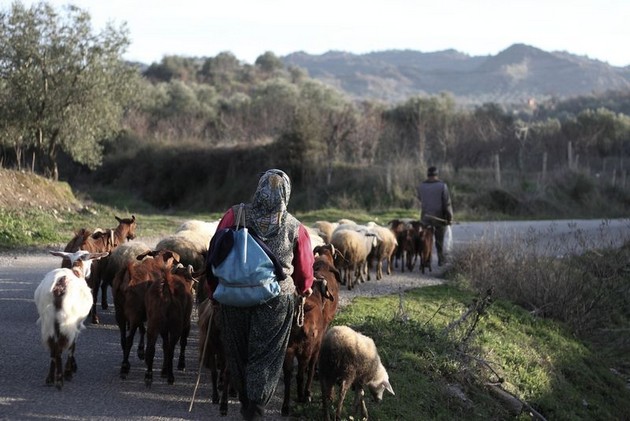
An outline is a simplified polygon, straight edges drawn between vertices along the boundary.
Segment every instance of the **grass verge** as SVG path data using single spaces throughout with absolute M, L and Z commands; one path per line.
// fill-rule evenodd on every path
M 475 320 L 461 320 L 463 314 L 483 298 L 453 285 L 442 285 L 410 291 L 399 295 L 374 298 L 358 298 L 336 316 L 334 325 L 348 325 L 374 339 L 396 395 L 386 395 L 380 406 L 368 401 L 370 419 L 448 420 L 531 419 L 535 411 L 547 419 L 564 420 L 600 420 L 623 419 L 630 411 L 630 392 L 620 377 L 615 375 L 599 357 L 597 349 L 591 349 L 575 337 L 560 323 L 535 317 L 521 308 L 503 300 L 489 301 Z M 315 383 L 312 403 L 294 406 L 293 415 L 300 419 L 319 419 L 321 415 L 321 396 L 319 385 Z M 343 418 L 351 420 L 353 396 L 347 396 Z

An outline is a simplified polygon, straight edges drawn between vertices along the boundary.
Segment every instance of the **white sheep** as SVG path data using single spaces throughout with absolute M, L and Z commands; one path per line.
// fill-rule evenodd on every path
M 336 408 L 336 419 L 341 419 L 341 413 L 346 393 L 351 386 L 355 389 L 355 413 L 361 412 L 361 419 L 368 420 L 368 414 L 363 397 L 364 393 L 363 387 L 367 386 L 375 402 L 381 402 L 385 390 L 394 395 L 393 389 L 389 382 L 388 374 L 379 357 L 374 341 L 370 338 L 346 326 L 336 326 L 329 329 L 322 343 L 319 360 L 319 376 L 322 393 L 322 401 L 325 420 L 329 420 L 329 407 L 332 402 L 335 385 L 340 385 L 338 402 Z
M 376 279 L 378 280 L 382 279 L 383 275 L 382 268 L 383 264 L 383 260 L 387 260 L 387 274 L 391 275 L 393 255 L 398 245 L 395 233 L 388 227 L 384 227 L 379 225 L 374 222 L 368 222 L 367 226 L 375 233 L 378 240 L 377 245 L 372 254 L 368 257 L 368 261 L 372 257 L 376 258 Z
M 342 218 L 337 221 L 338 225 L 356 225 L 356 222 L 350 219 L 344 218 Z
M 367 257 L 377 243 L 377 238 L 374 233 L 363 226 L 363 229 L 354 226 L 350 228 L 344 228 L 340 225 L 333 233 L 331 240 L 331 244 L 337 249 L 339 253 L 335 262 L 336 267 L 343 272 L 342 278 L 349 289 L 352 289 L 357 281 L 362 282 L 366 280 L 364 276 L 367 272 Z
M 334 229 L 340 224 L 327 221 L 316 221 L 312 226 L 324 240 L 325 243 L 330 243 Z
M 203 240 L 209 242 L 214 235 L 219 223 L 218 219 L 217 221 L 208 222 L 197 220 L 188 220 L 184 222 L 177 228 L 176 233 L 184 231 L 192 231 L 198 233 L 202 236 Z
M 322 246 L 326 243 L 322 237 L 319 233 L 319 231 L 315 229 L 310 227 L 305 227 L 308 232 L 310 238 L 311 244 L 313 251 L 316 247 L 321 246 Z
M 179 254 L 181 263 L 185 266 L 192 265 L 194 270 L 197 271 L 203 268 L 205 264 L 205 258 L 208 250 L 209 244 L 216 231 L 219 221 L 207 222 L 196 220 L 188 220 L 181 224 L 173 235 L 168 236 L 160 240 L 154 249 L 159 250 L 170 250 Z
M 49 372 L 45 384 L 55 384 L 58 389 L 62 389 L 64 377 L 69 381 L 78 368 L 74 356 L 76 341 L 79 331 L 85 328 L 83 324 L 92 307 L 92 292 L 85 279 L 89 276 L 92 261 L 108 256 L 108 252 L 92 253 L 84 250 L 80 250 L 73 253 L 65 252 L 49 251 L 53 255 L 69 259 L 72 267 L 55 269 L 47 273 L 35 291 L 34 298 L 39 316 L 37 322 L 41 328 L 42 342 L 48 346 L 51 358 Z M 62 353 L 67 349 L 69 353 L 62 377 Z

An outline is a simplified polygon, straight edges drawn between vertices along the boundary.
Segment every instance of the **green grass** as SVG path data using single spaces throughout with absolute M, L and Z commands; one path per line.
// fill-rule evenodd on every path
M 74 232 L 81 228 L 113 228 L 118 226 L 114 216 L 125 217 L 135 215 L 138 221 L 137 235 L 139 239 L 150 237 L 152 238 L 172 233 L 184 220 L 195 219 L 210 221 L 219 219 L 223 213 L 157 212 L 147 204 L 132 197 L 102 189 L 93 193 L 93 197 L 82 199 L 91 204 L 77 212 L 41 210 L 37 209 L 17 210 L 0 209 L 0 250 L 27 247 L 43 247 L 65 245 L 72 237 Z M 350 216 L 348 211 L 337 209 L 325 209 L 315 212 L 298 212 L 294 215 L 307 225 L 319 220 L 337 221 L 342 218 L 351 218 L 359 223 L 374 221 L 382 225 L 393 219 L 406 217 L 413 218 L 419 217 L 414 210 L 396 209 L 378 212 L 353 211 Z M 115 204 L 109 207 L 100 203 L 106 199 Z
M 630 411 L 630 392 L 599 358 L 597 350 L 592 350 L 571 335 L 558 323 L 533 317 L 522 309 L 502 300 L 493 303 L 478 323 L 470 340 L 462 341 L 461 332 L 445 330 L 449 323 L 459 318 L 475 296 L 450 284 L 424 288 L 405 293 L 402 300 L 398 295 L 374 298 L 358 298 L 338 314 L 333 324 L 350 326 L 374 339 L 395 391 L 395 397 L 387 394 L 380 405 L 368 401 L 369 419 L 384 420 L 398 419 L 439 420 L 466 419 L 475 420 L 529 418 L 525 413 L 518 416 L 512 413 L 489 390 L 485 383 L 498 381 L 504 389 L 525 401 L 549 420 L 600 420 L 623 419 Z M 319 384 L 315 382 L 313 403 L 294 406 L 293 416 L 303 419 L 319 419 L 321 412 Z M 347 396 L 343 419 L 349 419 L 353 397 Z M 457 397 L 453 390 L 461 390 L 466 398 Z
M 138 222 L 137 234 L 138 239 L 147 238 L 153 238 L 173 233 L 182 222 L 188 219 L 199 219 L 209 221 L 220 218 L 221 214 L 188 214 L 184 213 L 170 214 L 146 214 L 94 204 L 78 212 L 46 211 L 34 209 L 20 210 L 12 210 L 0 209 L 0 250 L 8 250 L 18 248 L 28 248 L 57 247 L 64 246 L 73 236 L 77 230 L 84 227 L 92 229 L 97 228 L 115 228 L 118 224 L 115 217 L 129 217 L 134 214 Z

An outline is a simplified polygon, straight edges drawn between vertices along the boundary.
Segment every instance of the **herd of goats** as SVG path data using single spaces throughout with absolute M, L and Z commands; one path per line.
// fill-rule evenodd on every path
M 220 413 L 225 416 L 228 410 L 229 374 L 225 362 L 217 311 L 219 304 L 205 297 L 205 258 L 209 243 L 219 222 L 185 221 L 174 234 L 161 239 L 154 248 L 136 240 L 137 221 L 133 215 L 129 218 L 116 218 L 118 226 L 112 229 L 79 229 L 62 252 L 50 252 L 62 258 L 62 266 L 47 273 L 35 292 L 43 343 L 50 349 L 51 361 L 46 383 L 61 389 L 65 380 L 70 380 L 78 368 L 74 356 L 76 338 L 86 318 L 91 317 L 91 323 L 98 323 L 97 298 L 100 289 L 102 310 L 108 308 L 107 287 L 111 286 L 123 357 L 119 376 L 126 378 L 130 370 L 129 358 L 136 331 L 140 333 L 137 354 L 146 364 L 145 383 L 148 388 L 153 382 L 153 364 L 157 339 L 162 337 L 164 353 L 161 374 L 170 385 L 174 383 L 173 362 L 177 342 L 181 346 L 177 367 L 180 371 L 185 368 L 185 351 L 191 326 L 193 303 L 198 302 L 198 324 L 200 336 L 200 363 L 212 373 L 212 402 L 220 405 Z M 418 259 L 420 270 L 431 269 L 432 229 L 412 220 L 393 220 L 386 227 L 371 223 L 360 225 L 347 219 L 335 223 L 319 221 L 308 228 L 315 257 L 313 294 L 300 304 L 300 320 L 295 319 L 284 364 L 284 398 L 281 414 L 289 416 L 291 382 L 294 364 L 297 359 L 297 402 L 311 401 L 311 386 L 316 369 L 321 386 L 324 419 L 328 419 L 335 386 L 339 386 L 335 417 L 339 420 L 346 392 L 353 385 L 362 419 L 368 416 L 363 397 L 363 386 L 367 387 L 376 401 L 382 399 L 384 390 L 394 393 L 372 340 L 346 326 L 329 327 L 336 313 L 341 284 L 350 289 L 369 278 L 375 262 L 376 280 L 383 278 L 383 260 L 390 275 L 394 264 L 411 271 Z M 61 362 L 64 350 L 68 353 L 65 365 Z

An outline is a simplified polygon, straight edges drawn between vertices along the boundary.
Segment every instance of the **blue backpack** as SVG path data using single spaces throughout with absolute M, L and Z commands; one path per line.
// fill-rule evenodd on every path
M 242 307 L 247 307 L 262 304 L 279 295 L 280 291 L 279 281 L 285 278 L 281 265 L 271 250 L 252 232 L 245 226 L 244 206 L 242 203 L 239 207 L 235 226 L 218 230 L 213 237 L 209 247 L 207 266 L 211 271 L 213 277 L 219 281 L 212 297 L 221 304 Z

